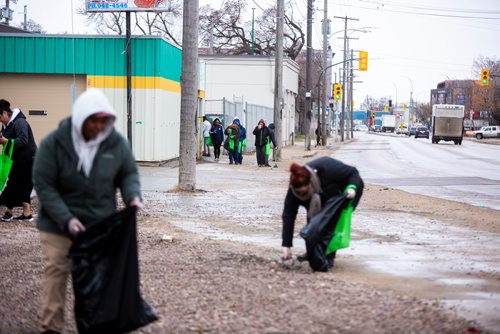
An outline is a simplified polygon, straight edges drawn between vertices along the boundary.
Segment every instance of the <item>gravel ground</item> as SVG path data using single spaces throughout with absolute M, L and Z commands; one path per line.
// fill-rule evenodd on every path
M 169 211 L 168 216 L 157 210 L 161 204 L 153 199 L 139 216 L 139 242 L 141 278 L 141 288 L 144 299 L 154 307 L 160 320 L 137 331 L 141 333 L 469 333 L 486 332 L 478 324 L 464 319 L 438 302 L 428 302 L 394 292 L 390 288 L 378 289 L 370 285 L 336 277 L 335 270 L 325 273 L 313 273 L 306 264 L 284 264 L 279 261 L 280 247 L 259 247 L 237 242 L 213 240 L 178 228 L 172 221 L 186 219 L 186 213 L 194 208 L 188 206 Z M 40 317 L 42 263 L 38 233 L 33 223 L 0 222 L 0 262 L 2 266 L 0 273 L 0 333 L 37 333 Z M 406 193 L 368 186 L 363 201 L 364 210 L 387 211 L 391 200 L 403 201 Z M 451 203 L 411 194 L 412 203 L 417 197 L 424 206 L 439 203 L 441 218 L 452 221 L 454 213 L 449 210 Z M 240 218 L 230 209 L 241 208 L 229 191 L 218 195 L 222 202 L 232 198 L 235 206 L 223 211 L 221 219 L 233 219 L 236 224 Z M 65 333 L 76 333 L 72 312 L 71 289 L 68 285 L 67 322 Z M 163 235 L 173 236 L 173 241 L 162 241 Z M 269 219 L 279 219 L 274 213 Z M 332 154 L 325 150 L 318 154 Z M 462 220 L 464 225 L 474 223 Z M 405 205 L 399 205 L 402 212 Z M 304 160 L 311 158 L 303 155 Z
M 227 242 L 213 241 L 190 234 L 170 226 L 158 217 L 143 218 L 139 234 L 142 295 L 154 308 L 160 320 L 138 331 L 142 333 L 465 333 L 479 327 L 441 308 L 437 303 L 429 304 L 410 297 L 400 296 L 388 291 L 378 291 L 367 285 L 356 284 L 336 279 L 334 272 L 313 274 L 307 266 L 286 266 L 273 259 L 275 251 L 261 249 L 251 249 Z M 36 229 L 30 223 L 2 223 L 0 255 L 2 266 L 0 277 L 0 333 L 36 333 L 39 320 L 40 291 L 42 270 L 39 241 Z M 70 296 L 67 308 L 67 333 L 75 333 Z M 159 233 L 177 236 L 173 242 L 162 242 Z

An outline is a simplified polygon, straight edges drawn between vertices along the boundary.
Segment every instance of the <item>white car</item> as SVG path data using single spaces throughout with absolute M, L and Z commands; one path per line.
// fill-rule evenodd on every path
M 474 132 L 474 136 L 478 139 L 489 138 L 495 138 L 500 137 L 500 126 L 484 126 L 479 130 Z
M 364 124 L 358 124 L 360 125 L 356 125 L 354 129 L 356 131 L 368 131 L 368 127 Z

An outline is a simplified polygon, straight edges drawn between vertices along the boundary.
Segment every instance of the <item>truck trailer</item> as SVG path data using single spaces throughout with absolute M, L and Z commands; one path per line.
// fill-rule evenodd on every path
M 388 115 L 383 115 L 381 116 L 382 124 L 382 132 L 394 132 L 396 127 L 396 117 L 395 115 L 387 114 Z
M 436 145 L 440 141 L 453 141 L 457 145 L 461 145 L 463 138 L 464 114 L 464 105 L 435 104 L 432 108 L 432 143 Z

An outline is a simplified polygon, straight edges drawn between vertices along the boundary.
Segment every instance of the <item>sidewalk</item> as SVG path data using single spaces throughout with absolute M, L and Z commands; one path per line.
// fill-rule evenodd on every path
M 295 145 L 289 145 L 282 150 L 282 160 L 274 163 L 271 159 L 268 163 L 273 167 L 258 167 L 255 154 L 244 154 L 242 165 L 229 165 L 229 159 L 227 155 L 221 155 L 218 162 L 214 161 L 213 150 L 210 157 L 202 157 L 202 160 L 197 162 L 196 189 L 204 189 L 206 178 L 212 178 L 214 174 L 220 176 L 229 182 L 233 179 L 238 177 L 239 171 L 244 171 L 244 174 L 251 172 L 266 172 L 270 170 L 276 172 L 288 172 L 289 165 L 293 162 L 304 163 L 316 157 L 334 154 L 335 148 L 348 142 L 333 142 L 333 138 L 330 138 L 330 142 L 325 146 L 311 147 L 310 151 L 305 150 L 304 142 L 295 142 Z M 140 165 L 139 169 L 141 177 L 141 184 L 143 191 L 169 191 L 176 187 L 178 183 L 178 170 L 179 162 L 176 160 L 165 163 L 160 166 L 156 166 Z

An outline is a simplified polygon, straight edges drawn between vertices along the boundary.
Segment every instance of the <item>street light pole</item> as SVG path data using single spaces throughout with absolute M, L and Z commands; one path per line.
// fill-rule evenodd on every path
M 413 108 L 413 84 L 412 79 L 407 76 L 403 76 L 406 78 L 410 81 L 411 85 L 410 98 L 409 115 L 409 121 L 411 120 L 411 123 L 409 122 L 409 127 L 412 123 L 413 124 L 412 110 Z

